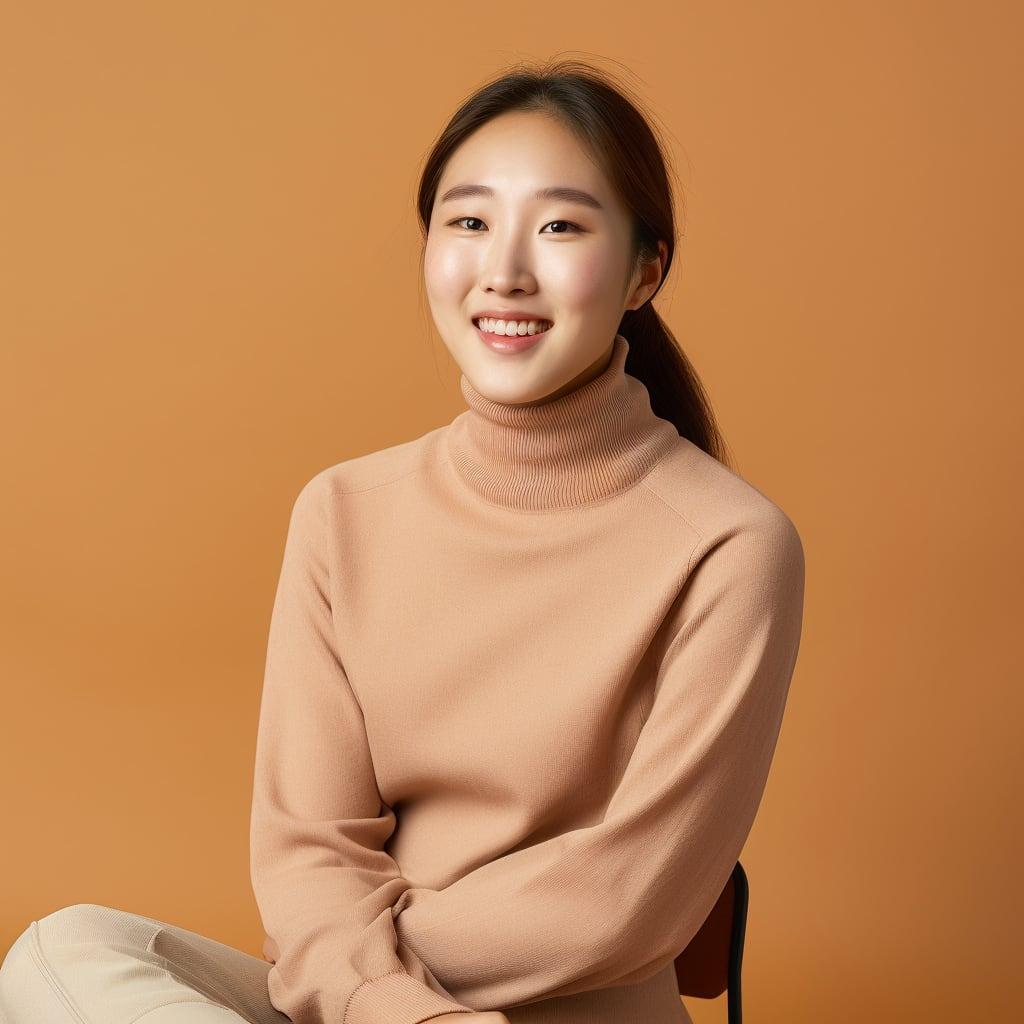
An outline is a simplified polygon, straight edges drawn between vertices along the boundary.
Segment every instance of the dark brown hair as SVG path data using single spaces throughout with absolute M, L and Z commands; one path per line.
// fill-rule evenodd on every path
M 556 117 L 594 156 L 633 217 L 630 275 L 647 261 L 659 258 L 657 240 L 663 240 L 668 248 L 661 282 L 662 286 L 671 266 L 675 244 L 674 205 L 662 149 L 654 132 L 635 100 L 627 99 L 624 90 L 591 65 L 575 60 L 563 60 L 535 67 L 518 66 L 475 91 L 454 113 L 430 152 L 420 179 L 417 206 L 425 242 L 439 182 L 451 154 L 476 130 L 496 116 L 511 111 L 540 111 Z M 618 330 L 630 343 L 625 371 L 645 384 L 655 414 L 673 423 L 680 434 L 723 463 L 729 462 L 710 402 L 695 370 L 652 304 L 653 296 L 637 309 L 625 311 Z

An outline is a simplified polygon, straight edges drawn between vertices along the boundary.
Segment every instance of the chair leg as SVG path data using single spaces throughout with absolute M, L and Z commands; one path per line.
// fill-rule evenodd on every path
M 727 1005 L 728 1011 L 728 1024 L 742 1024 L 742 1002 L 741 979 L 746 920 L 749 900 L 749 882 L 742 866 L 738 860 L 733 872 L 734 888 L 734 901 L 728 971 Z

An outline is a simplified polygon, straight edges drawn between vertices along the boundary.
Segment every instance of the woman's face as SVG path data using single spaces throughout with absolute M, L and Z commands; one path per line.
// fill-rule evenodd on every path
M 572 134 L 548 114 L 515 111 L 498 116 L 482 126 L 453 153 L 441 178 L 431 216 L 424 257 L 425 284 L 433 318 L 449 351 L 474 387 L 488 399 L 507 404 L 530 404 L 552 399 L 585 383 L 606 368 L 623 311 L 639 307 L 657 288 L 662 274 L 659 260 L 630 276 L 631 221 L 603 174 Z M 485 310 L 513 311 L 541 318 L 552 325 L 536 343 L 515 352 L 487 345 L 474 321 Z M 563 186 L 591 194 L 601 208 L 564 197 L 536 197 L 536 191 Z M 446 195 L 454 186 L 487 186 L 494 194 Z

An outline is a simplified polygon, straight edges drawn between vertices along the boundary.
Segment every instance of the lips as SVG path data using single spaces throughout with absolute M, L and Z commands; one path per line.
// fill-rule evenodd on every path
M 473 324 L 480 338 L 493 351 L 504 354 L 513 354 L 527 350 L 545 338 L 550 331 L 550 327 L 534 334 L 514 335 L 495 334 L 483 331 L 480 327 Z

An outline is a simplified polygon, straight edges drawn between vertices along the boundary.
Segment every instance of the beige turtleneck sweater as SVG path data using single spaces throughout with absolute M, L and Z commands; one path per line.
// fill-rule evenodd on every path
M 269 997 L 296 1024 L 413 1024 L 451 1011 L 501 1009 L 513 1024 L 676 1024 L 690 1020 L 678 994 L 673 963 L 708 915 L 742 852 L 765 786 L 800 641 L 805 560 L 797 529 L 775 503 L 653 414 L 645 387 L 623 370 L 629 343 L 619 334 L 606 371 L 569 394 L 530 408 L 494 403 L 461 379 L 468 410 L 417 439 L 319 471 L 300 491 L 292 510 L 271 620 L 256 749 L 251 825 L 251 880 L 264 927 Z

